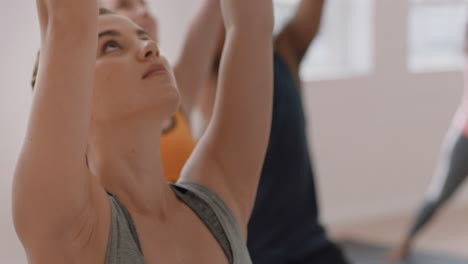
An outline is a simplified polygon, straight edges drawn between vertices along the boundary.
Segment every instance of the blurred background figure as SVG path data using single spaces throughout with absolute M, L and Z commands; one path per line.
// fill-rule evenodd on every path
M 440 209 L 456 192 L 462 185 L 468 174 L 468 43 L 467 39 L 468 27 L 466 27 L 465 34 L 465 42 L 464 95 L 452 121 L 441 147 L 440 155 L 435 174 L 428 189 L 424 199 L 413 221 L 409 230 L 397 248 L 389 254 L 389 258 L 395 261 L 399 261 L 407 258 L 417 237 L 420 233 L 430 222 Z
M 324 0 L 300 0 L 292 16 L 279 31 L 274 40 L 275 53 L 274 68 L 274 95 L 273 118 L 269 144 L 258 190 L 256 202 L 248 230 L 248 246 L 254 263 L 309 263 L 324 264 L 328 263 L 339 264 L 347 262 L 342 252 L 327 236 L 325 229 L 320 222 L 319 211 L 315 181 L 315 172 L 308 149 L 307 127 L 301 95 L 302 84 L 299 72 L 300 66 L 306 53 L 319 31 L 324 7 Z M 197 121 L 197 134 L 201 135 L 211 121 L 218 80 L 218 68 L 224 42 L 224 31 L 220 36 L 211 74 L 199 98 L 200 113 L 193 119 Z

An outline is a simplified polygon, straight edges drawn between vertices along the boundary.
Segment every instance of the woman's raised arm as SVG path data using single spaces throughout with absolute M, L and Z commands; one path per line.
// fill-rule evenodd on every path
M 186 169 L 188 178 L 192 177 L 218 192 L 228 204 L 242 225 L 246 224 L 252 209 L 268 141 L 271 122 L 273 91 L 273 68 L 272 63 L 273 49 L 272 41 L 273 19 L 273 9 L 271 0 L 221 0 L 221 9 L 226 30 L 226 41 L 221 60 L 219 79 L 214 114 L 207 130 L 201 139 Z
M 196 11 L 190 23 L 189 28 L 182 46 L 182 51 L 174 69 L 181 95 L 182 108 L 189 117 L 193 109 L 195 102 L 207 80 L 209 79 L 215 58 L 217 41 L 222 31 L 222 21 L 220 7 L 220 0 L 199 0 Z
M 96 0 L 37 0 L 41 31 L 41 56 L 27 131 L 16 167 L 13 191 L 13 208 L 15 227 L 20 238 L 26 248 L 34 248 L 39 241 L 66 236 L 75 231 L 74 227 L 80 224 L 79 214 L 83 214 L 90 201 L 92 180 L 87 170 L 85 157 L 91 114 L 92 95 L 97 45 L 98 11 Z

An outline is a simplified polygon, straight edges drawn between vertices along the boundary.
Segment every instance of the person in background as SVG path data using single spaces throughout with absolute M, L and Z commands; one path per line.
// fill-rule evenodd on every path
M 464 95 L 443 141 L 436 170 L 432 180 L 420 207 L 409 229 L 400 243 L 388 255 L 389 260 L 399 261 L 407 258 L 417 237 L 430 222 L 440 209 L 459 189 L 468 176 L 468 40 L 468 25 L 465 31 L 465 42 L 464 91 Z
M 319 31 L 324 5 L 324 0 L 300 0 L 293 16 L 272 40 L 274 44 L 274 94 L 273 117 L 269 144 L 260 182 L 255 205 L 248 227 L 248 246 L 253 262 L 257 264 L 286 263 L 342 264 L 348 262 L 339 248 L 327 236 L 325 229 L 321 223 L 315 185 L 315 175 L 308 146 L 306 120 L 301 95 L 301 82 L 299 74 L 300 65 L 306 53 Z M 224 32 L 220 31 L 215 60 L 213 60 L 211 74 L 198 99 L 196 118 L 198 122 L 196 134 L 201 135 L 212 119 L 216 97 L 218 96 L 217 85 L 220 79 L 219 72 L 219 64 L 224 44 Z
M 181 97 L 181 108 L 169 119 L 165 120 L 160 149 L 166 179 L 171 182 L 176 182 L 186 161 L 195 147 L 196 142 L 192 136 L 190 126 L 190 117 L 202 86 L 210 71 L 216 45 L 216 38 L 223 26 L 220 10 L 220 0 L 197 0 L 195 10 L 190 22 L 188 32 L 185 36 L 183 50 L 174 65 L 174 73 L 177 79 Z M 149 4 L 143 0 L 100 0 L 99 3 L 101 7 L 111 10 L 116 13 L 127 17 L 134 21 L 151 35 L 153 39 L 160 41 L 158 19 L 151 13 Z
M 273 40 L 275 48 L 274 79 L 275 88 L 274 111 L 270 142 L 260 183 L 254 211 L 249 226 L 248 246 L 255 263 L 314 263 L 341 264 L 347 262 L 339 248 L 327 237 L 326 232 L 320 221 L 314 179 L 314 172 L 307 145 L 305 116 L 301 100 L 301 83 L 299 75 L 299 66 L 309 47 L 319 31 L 324 4 L 324 0 L 301 0 L 293 17 Z M 182 97 L 190 97 L 190 107 L 182 107 L 181 115 L 185 123 L 189 115 L 195 138 L 201 138 L 212 117 L 219 78 L 219 66 L 225 38 L 219 7 L 219 0 L 201 0 L 192 18 L 178 59 L 175 65 L 175 70 Z M 101 5 L 132 19 L 148 30 L 154 31 L 155 20 L 146 2 L 139 0 L 101 0 Z M 183 126 L 187 128 L 174 133 L 174 138 L 171 133 L 162 134 L 161 143 L 161 153 L 165 167 L 176 167 L 181 168 L 184 162 L 182 158 L 177 162 L 170 161 L 172 157 L 184 157 L 177 152 L 191 149 L 188 125 Z M 172 181 L 177 181 L 177 174 L 169 173 L 166 177 Z

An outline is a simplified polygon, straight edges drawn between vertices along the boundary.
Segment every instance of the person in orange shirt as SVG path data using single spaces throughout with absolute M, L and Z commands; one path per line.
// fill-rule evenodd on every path
M 182 103 L 181 107 L 170 120 L 167 120 L 161 139 L 160 150 L 165 176 L 168 181 L 176 182 L 185 163 L 195 147 L 196 142 L 192 136 L 190 128 L 189 117 L 193 109 L 201 86 L 206 82 L 205 78 L 211 69 L 211 63 L 215 55 L 216 45 L 216 41 L 214 41 L 223 27 L 221 15 L 219 10 L 220 0 L 204 0 L 199 2 L 193 16 L 188 33 L 184 42 L 183 49 L 178 60 L 174 66 L 174 73 L 176 77 L 180 91 Z M 153 39 L 159 41 L 158 26 L 158 20 L 151 14 L 147 2 L 143 0 L 100 0 L 101 7 L 111 10 L 118 14 L 128 17 L 134 21 L 150 34 Z

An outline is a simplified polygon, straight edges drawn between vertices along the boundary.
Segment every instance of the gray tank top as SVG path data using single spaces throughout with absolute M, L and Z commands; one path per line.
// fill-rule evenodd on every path
M 230 264 L 252 264 L 247 248 L 239 227 L 232 213 L 222 200 L 213 192 L 204 186 L 195 183 L 183 182 L 185 183 L 170 184 L 177 197 L 193 210 L 211 232 L 221 246 Z M 106 264 L 146 264 L 134 223 L 128 211 L 118 200 L 115 196 L 109 195 L 111 204 L 111 226 L 108 245 L 107 249 Z

